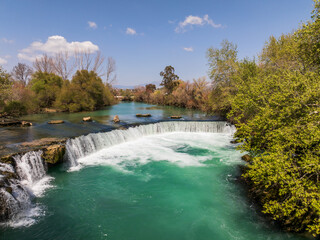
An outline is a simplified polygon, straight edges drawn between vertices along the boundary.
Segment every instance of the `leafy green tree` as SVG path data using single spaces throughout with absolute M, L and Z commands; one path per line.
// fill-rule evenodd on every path
M 164 77 L 160 85 L 165 87 L 167 91 L 167 93 L 171 93 L 178 84 L 177 80 L 179 79 L 179 76 L 175 74 L 175 69 L 171 66 L 166 66 L 164 70 L 160 72 L 160 76 Z
M 223 40 L 221 44 L 221 48 L 212 48 L 212 47 L 207 50 L 207 57 L 209 64 L 209 76 L 212 81 L 214 85 L 225 84 L 231 84 L 233 74 L 237 71 L 237 46 L 227 40 Z
M 236 90 L 236 87 L 233 80 L 238 68 L 237 53 L 237 46 L 234 44 L 226 40 L 221 43 L 221 48 L 209 48 L 207 51 L 207 56 L 209 64 L 209 75 L 213 85 L 212 91 L 209 97 L 209 103 L 211 107 L 212 112 L 216 113 L 222 116 L 226 116 L 231 107 L 231 100 Z
M 0 109 L 4 107 L 6 102 L 9 100 L 12 92 L 12 85 L 13 83 L 11 79 L 10 78 L 10 74 L 8 74 L 0 65 Z
M 32 91 L 34 91 L 38 100 L 40 108 L 41 107 L 52 107 L 61 89 L 63 82 L 62 78 L 58 76 L 53 73 L 42 72 L 36 71 L 33 75 L 31 80 L 29 84 Z
M 303 65 L 306 70 L 316 71 L 320 71 L 320 50 L 319 52 L 320 44 L 320 0 L 314 0 L 314 8 L 312 12 L 311 21 L 306 23 L 295 33 L 298 46 L 299 55 L 301 59 Z
M 146 88 L 146 92 L 150 94 L 151 93 L 153 93 L 156 89 L 156 85 L 154 84 L 148 84 L 144 87 Z
M 72 79 L 71 84 L 67 81 L 64 82 L 61 92 L 55 104 L 55 106 L 65 111 L 69 111 L 74 112 L 82 111 L 95 110 L 107 105 L 111 105 L 113 101 L 113 96 L 110 91 L 108 87 L 104 85 L 100 77 L 93 71 L 82 70 L 76 72 Z

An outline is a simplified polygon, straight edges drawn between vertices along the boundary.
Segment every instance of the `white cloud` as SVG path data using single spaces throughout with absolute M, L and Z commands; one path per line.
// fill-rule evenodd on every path
M 183 22 L 179 22 L 179 23 L 175 30 L 177 33 L 184 32 L 185 32 L 187 27 L 190 26 L 190 28 L 195 25 L 202 26 L 207 24 L 215 28 L 219 28 L 223 26 L 220 24 L 215 24 L 212 19 L 210 19 L 208 15 L 204 15 L 204 17 L 202 18 L 198 16 L 196 16 L 188 15 Z
M 185 51 L 189 52 L 193 52 L 195 50 L 191 47 L 186 47 L 182 49 L 186 50 Z
M 90 28 L 95 29 L 98 27 L 96 23 L 92 21 L 88 21 L 88 24 Z
M 136 33 L 137 35 L 136 30 L 133 29 L 128 27 L 126 30 L 126 34 L 131 35 L 136 35 Z
M 4 65 L 7 64 L 7 60 L 5 59 L 0 57 L 0 65 Z
M 5 38 L 0 39 L 5 43 L 11 44 L 14 43 L 14 40 L 12 40 Z
M 43 53 L 44 54 L 52 55 L 56 53 L 63 52 L 68 52 L 72 54 L 76 51 L 88 51 L 90 54 L 99 50 L 99 47 L 91 42 L 92 41 L 74 42 L 67 42 L 67 41 L 64 37 L 60 36 L 50 36 L 45 43 L 40 42 L 42 41 L 37 41 L 33 42 L 30 46 L 24 49 L 22 49 L 18 55 L 18 58 L 21 60 L 34 61 L 37 57 L 41 57 Z

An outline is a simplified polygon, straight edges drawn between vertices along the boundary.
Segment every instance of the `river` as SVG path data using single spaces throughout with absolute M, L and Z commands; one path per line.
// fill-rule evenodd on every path
M 304 240 L 308 237 L 286 233 L 269 223 L 257 213 L 256 208 L 247 197 L 246 190 L 238 181 L 240 165 L 244 164 L 241 160 L 241 154 L 230 141 L 235 129 L 224 122 L 196 121 L 173 121 L 149 124 L 123 130 L 97 133 L 73 139 L 67 142 L 67 152 L 69 157 L 63 165 L 50 168 L 48 173 L 43 172 L 44 167 L 39 159 L 41 152 L 33 152 L 17 157 L 17 164 L 20 169 L 24 187 L 35 197 L 32 201 L 25 203 L 25 207 L 21 213 L 10 221 L 0 225 L 0 238 L 7 240 L 23 239 L 28 240 L 64 240 L 75 239 L 96 240 L 100 239 L 131 240 L 172 240 L 182 239 L 191 240 L 213 239 L 218 240 Z M 174 113 L 169 109 L 151 109 L 148 105 L 133 103 L 123 103 L 108 110 L 102 110 L 99 124 L 107 123 L 111 125 L 112 115 L 118 114 L 121 120 L 131 123 L 138 121 L 155 121 L 167 118 Z M 66 120 L 75 126 L 83 124 L 79 121 L 86 113 L 68 115 L 56 114 L 46 118 L 44 115 L 30 116 L 30 120 L 37 120 L 39 127 L 46 124 L 47 119 L 55 117 Z M 186 120 L 204 120 L 208 118 L 203 114 L 185 111 L 178 113 L 175 108 L 174 115 L 181 114 Z M 147 112 L 153 114 L 153 119 L 135 119 L 136 108 L 142 113 Z M 36 160 L 37 167 L 26 166 L 30 159 Z M 99 114 L 94 112 L 89 114 L 95 119 Z M 109 111 L 110 117 L 105 116 L 105 111 Z M 30 201 L 24 198 L 20 201 Z

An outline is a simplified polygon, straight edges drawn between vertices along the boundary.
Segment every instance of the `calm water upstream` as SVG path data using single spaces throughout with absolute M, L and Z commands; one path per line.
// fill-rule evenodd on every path
M 102 135 L 95 135 L 91 138 L 84 138 L 78 141 L 78 145 L 74 144 L 69 150 L 74 151 L 83 143 L 99 138 L 102 145 L 106 138 L 116 143 L 77 159 L 77 164 L 67 168 L 58 167 L 50 170 L 46 181 L 32 186 L 39 197 L 35 199 L 34 204 L 23 217 L 12 221 L 0 227 L 0 238 L 7 240 L 19 239 L 28 240 L 46 239 L 65 240 L 75 239 L 96 240 L 100 239 L 129 240 L 185 240 L 269 240 L 302 240 L 307 238 L 302 236 L 287 234 L 265 223 L 250 204 L 245 196 L 245 192 L 236 179 L 239 174 L 238 165 L 242 164 L 239 153 L 230 142 L 233 134 L 229 131 L 212 131 L 214 126 L 192 123 L 192 132 L 182 132 L 183 127 L 161 124 L 154 127 L 158 133 L 154 135 L 147 126 L 136 129 L 107 133 L 104 139 Z M 126 140 L 121 143 L 115 138 L 122 137 Z M 203 129 L 209 129 L 213 132 L 204 132 Z M 168 132 L 160 133 L 161 128 Z

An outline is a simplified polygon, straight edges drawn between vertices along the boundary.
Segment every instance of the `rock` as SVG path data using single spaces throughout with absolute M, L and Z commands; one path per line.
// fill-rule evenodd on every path
M 55 113 L 58 111 L 55 109 L 45 108 L 44 107 L 43 112 L 48 113 Z
M 12 194 L 12 188 L 10 187 L 5 187 L 5 189 L 8 193 Z
M 17 177 L 16 173 L 7 171 L 0 171 L 1 176 L 2 175 L 7 179 L 18 179 L 18 175 Z
M 136 114 L 136 117 L 151 117 L 151 114 Z
M 249 162 L 253 159 L 252 158 L 250 155 L 246 154 L 242 156 L 241 159 L 247 162 Z
M 117 123 L 121 121 L 120 120 L 118 116 L 119 115 L 115 115 L 113 121 L 115 122 L 113 123 Z
M 15 162 L 13 158 L 13 157 L 12 153 L 11 155 L 9 155 L 1 157 L 0 162 L 12 165 L 13 166 L 15 166 Z
M 65 122 L 62 120 L 51 120 L 53 121 L 49 121 L 48 124 L 61 124 Z
M 89 116 L 87 117 L 83 117 L 83 121 L 86 122 L 91 122 L 92 120 L 93 119 Z
M 32 123 L 30 122 L 25 121 L 21 121 L 21 125 L 24 127 L 25 126 L 32 126 Z
M 63 158 L 66 150 L 65 145 L 61 144 L 54 144 L 56 145 L 52 145 L 44 149 L 42 156 L 42 157 L 46 163 L 53 164 L 59 163 L 63 161 Z
M 180 116 L 171 116 L 171 119 L 179 119 L 183 117 Z

